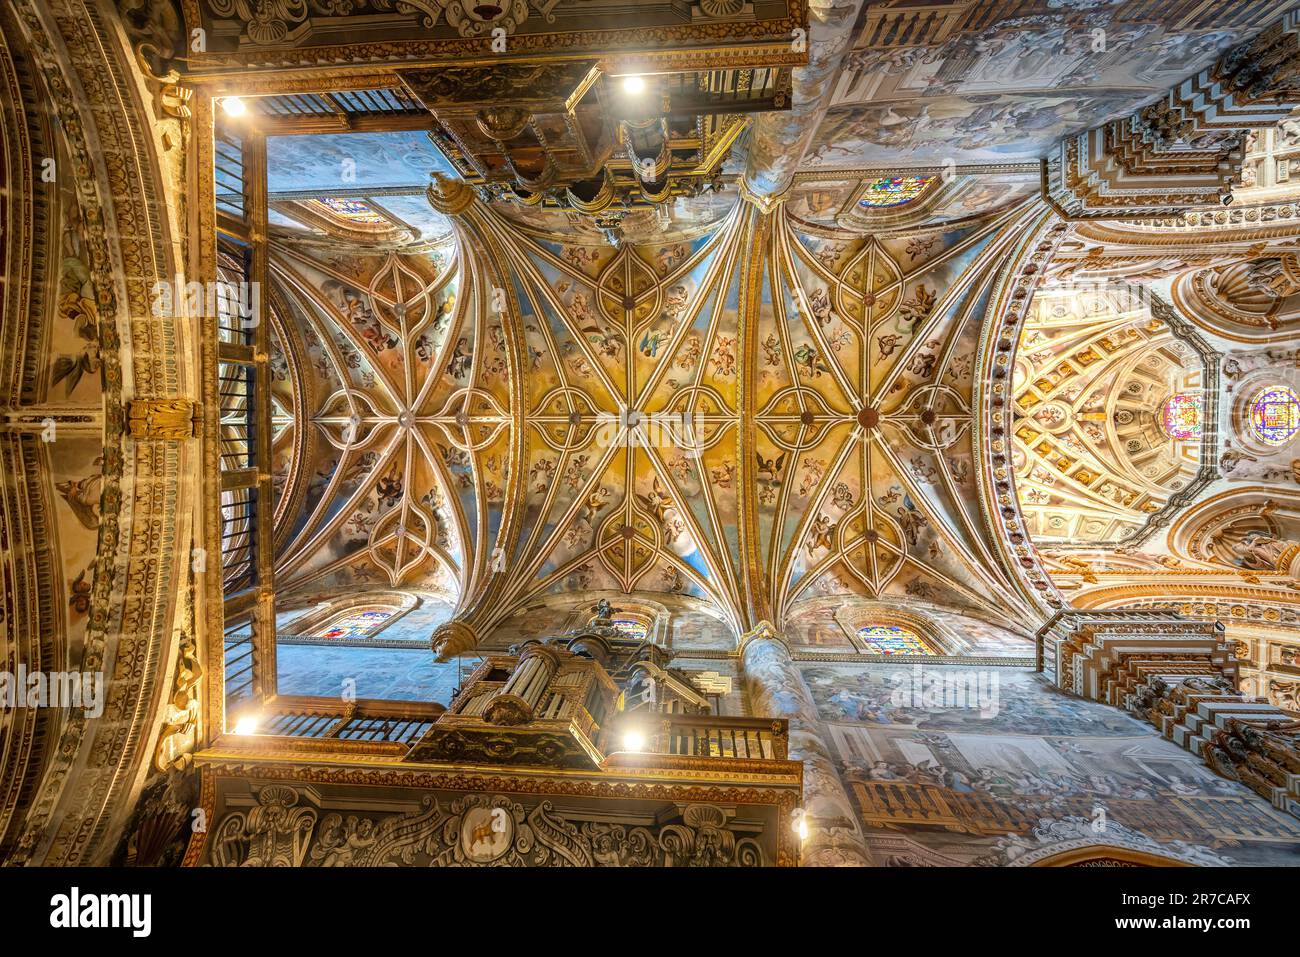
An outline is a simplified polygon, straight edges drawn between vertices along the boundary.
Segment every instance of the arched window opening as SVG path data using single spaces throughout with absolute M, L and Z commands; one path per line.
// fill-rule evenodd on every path
M 649 627 L 647 622 L 637 617 L 622 616 L 612 619 L 611 625 L 626 638 L 637 641 L 646 641 L 649 634 Z
M 863 642 L 867 653 L 886 655 L 917 655 L 932 656 L 937 653 L 930 644 L 913 630 L 897 625 L 868 625 L 858 629 L 858 637 Z
M 330 197 L 323 197 L 311 202 L 317 202 L 329 213 L 338 218 L 352 224 L 367 226 L 385 225 L 388 221 L 386 218 L 375 211 L 368 203 L 359 200 Z
M 872 209 L 892 208 L 906 204 L 919 197 L 937 177 L 933 176 L 898 176 L 878 179 L 865 189 L 859 201 L 861 207 Z
M 392 610 L 367 609 L 367 610 L 346 612 L 324 625 L 317 636 L 331 641 L 347 641 L 370 638 L 383 627 L 394 614 Z

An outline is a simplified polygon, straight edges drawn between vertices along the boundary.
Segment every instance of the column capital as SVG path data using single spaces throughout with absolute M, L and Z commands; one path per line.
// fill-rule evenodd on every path
M 742 172 L 736 182 L 742 200 L 752 204 L 763 214 L 770 214 L 790 196 L 792 180 L 787 180 L 784 186 L 777 192 L 767 192 L 753 187 L 748 180 L 746 173 Z
M 461 620 L 452 619 L 438 626 L 430 638 L 436 661 L 445 662 L 474 648 L 478 642 L 478 635 L 470 625 Z
M 433 172 L 432 181 L 426 191 L 427 200 L 435 210 L 449 216 L 454 216 L 464 212 L 474 201 L 476 197 L 473 189 L 463 181 L 439 172 Z
M 789 653 L 789 646 L 784 637 L 778 633 L 770 621 L 762 620 L 755 625 L 752 629 L 742 634 L 739 640 L 737 649 L 740 656 L 744 657 L 749 647 L 756 642 L 767 641 L 778 643 Z

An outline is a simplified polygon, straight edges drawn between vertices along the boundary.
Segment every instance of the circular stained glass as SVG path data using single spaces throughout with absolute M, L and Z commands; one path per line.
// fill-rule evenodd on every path
M 1160 423 L 1165 433 L 1170 437 L 1177 440 L 1199 439 L 1202 433 L 1202 398 L 1200 394 L 1176 393 L 1167 399 L 1161 408 Z
M 1267 445 L 1280 446 L 1289 443 L 1300 429 L 1300 398 L 1291 388 L 1284 386 L 1272 386 L 1259 391 L 1252 400 L 1250 406 L 1250 427 L 1255 437 Z
M 933 656 L 935 652 L 926 641 L 913 631 L 898 625 L 873 625 L 859 628 L 857 633 L 860 640 L 864 643 L 867 653 L 886 655 L 916 655 Z

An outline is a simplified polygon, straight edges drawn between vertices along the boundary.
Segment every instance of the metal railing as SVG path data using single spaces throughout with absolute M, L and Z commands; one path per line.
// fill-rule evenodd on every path
M 228 710 L 241 701 L 252 696 L 255 679 L 254 669 L 255 661 L 255 644 L 250 626 L 246 624 L 241 627 L 227 631 L 224 637 L 224 685 L 226 705 Z

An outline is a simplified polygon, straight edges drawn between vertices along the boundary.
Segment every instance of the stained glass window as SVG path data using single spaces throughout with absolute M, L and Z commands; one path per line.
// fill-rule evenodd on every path
M 337 217 L 358 225 L 375 226 L 386 224 L 388 220 L 373 209 L 369 204 L 364 201 L 331 197 L 323 197 L 318 201 Z
M 864 642 L 867 653 L 887 655 L 920 655 L 933 656 L 935 652 L 926 641 L 913 631 L 898 625 L 872 625 L 859 628 L 857 637 Z
M 1255 436 L 1261 441 L 1269 445 L 1278 446 L 1284 445 L 1291 441 L 1300 429 L 1300 398 L 1291 388 L 1284 386 L 1274 386 L 1260 390 L 1253 399 L 1250 408 L 1250 426 Z
M 394 612 L 383 610 L 369 610 L 350 614 L 333 621 L 319 637 L 334 640 L 365 639 L 369 637 L 392 616 Z
M 1168 398 L 1162 407 L 1160 419 L 1162 428 L 1169 437 L 1177 440 L 1198 439 L 1202 432 L 1202 398 L 1199 394 L 1177 393 Z
M 879 179 L 867 187 L 859 201 L 859 205 L 866 208 L 887 208 L 903 205 L 918 197 L 936 177 L 932 176 L 899 176 Z
M 614 618 L 611 623 L 615 629 L 622 633 L 624 637 L 642 642 L 648 638 L 648 628 L 645 622 L 634 618 Z

